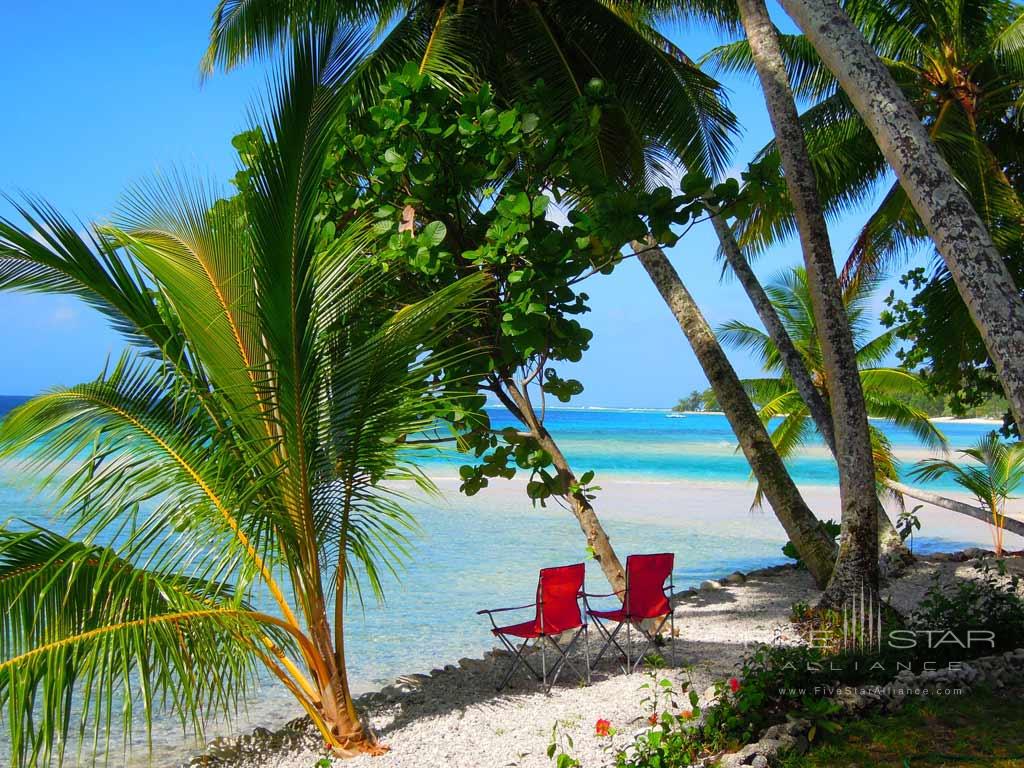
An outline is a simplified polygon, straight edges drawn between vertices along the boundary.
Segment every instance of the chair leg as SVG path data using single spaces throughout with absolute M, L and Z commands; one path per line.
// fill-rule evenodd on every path
M 546 685 L 548 693 L 556 682 L 563 668 L 567 665 L 573 670 L 581 681 L 589 680 L 589 666 L 584 674 L 573 664 L 569 657 L 576 644 L 586 629 L 586 624 L 578 629 L 564 649 L 564 651 L 553 636 L 547 638 L 551 643 L 558 656 L 557 660 L 552 668 L 552 675 L 550 683 Z
M 506 673 L 497 687 L 497 691 L 503 690 L 510 681 L 517 668 L 521 665 L 526 667 L 534 677 L 540 681 L 541 677 L 523 655 L 529 641 L 525 639 L 518 649 L 503 637 L 500 634 L 498 637 L 509 650 L 514 654 Z
M 668 603 L 670 611 L 669 617 L 670 625 L 670 655 L 672 666 L 675 667 L 677 662 L 676 643 L 676 635 L 674 625 L 674 621 L 675 605 L 673 605 L 671 597 L 675 595 L 673 574 L 670 570 L 669 577 L 669 593 L 670 597 Z
M 605 652 L 613 645 L 621 654 L 626 655 L 626 653 L 618 643 L 615 638 L 623 626 L 622 622 L 618 623 L 614 631 L 609 633 L 608 629 L 595 617 L 594 622 L 605 642 L 597 655 L 592 662 L 592 667 L 596 667 L 599 663 Z M 621 665 L 623 673 L 626 673 L 626 667 Z
M 675 667 L 677 659 L 676 648 L 676 638 L 674 626 L 674 609 L 671 610 L 670 617 L 670 655 L 672 666 Z
M 588 624 L 584 624 L 584 647 L 586 670 L 586 683 L 589 687 L 591 683 L 591 667 L 589 649 L 589 633 Z
M 540 641 L 542 652 L 542 684 L 547 685 L 547 676 L 546 653 L 546 647 L 545 636 L 541 634 Z
M 632 622 L 627 618 L 626 624 L 627 642 L 627 653 L 626 658 L 627 674 L 632 674 L 634 670 L 632 666 L 632 651 L 631 626 Z
M 641 628 L 640 630 L 646 639 L 645 643 L 637 657 L 634 667 L 638 667 L 644 659 L 649 648 L 655 643 L 657 635 L 661 632 L 665 625 L 670 621 L 672 614 L 670 613 L 664 616 L 658 626 L 649 634 Z M 674 653 L 674 645 L 671 653 Z

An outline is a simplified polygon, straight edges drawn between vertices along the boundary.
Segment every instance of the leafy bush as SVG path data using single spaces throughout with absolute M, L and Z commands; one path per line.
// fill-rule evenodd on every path
M 822 653 L 817 649 L 805 646 L 763 645 L 744 658 L 737 676 L 715 684 L 715 697 L 701 709 L 696 691 L 689 691 L 689 709 L 676 713 L 676 694 L 669 680 L 658 681 L 654 709 L 649 720 L 653 728 L 636 737 L 633 743 L 616 755 L 616 768 L 674 768 L 690 765 L 708 755 L 727 749 L 733 749 L 752 740 L 767 726 L 784 720 L 788 712 L 798 710 L 825 730 L 831 730 L 830 718 L 835 709 L 811 705 L 805 715 L 805 699 L 789 695 L 789 690 L 811 687 L 827 674 Z
M 984 655 L 1024 646 L 1024 602 L 1019 589 L 1019 578 L 1015 576 L 1007 578 L 1003 561 L 999 560 L 994 567 L 985 562 L 980 566 L 981 578 L 959 580 L 951 585 L 942 585 L 937 578 L 908 620 L 907 628 L 918 631 L 947 631 L 959 642 L 935 643 L 924 652 L 929 654 L 928 660 L 942 662 L 948 659 Z M 965 648 L 960 645 L 972 633 L 987 632 L 992 632 L 995 647 L 986 643 L 971 643 Z
M 795 560 L 797 568 L 805 568 L 805 565 L 799 555 L 796 547 L 792 541 L 788 541 L 782 548 L 782 552 L 785 556 Z M 841 532 L 841 524 L 831 519 L 821 523 L 830 537 L 836 542 Z

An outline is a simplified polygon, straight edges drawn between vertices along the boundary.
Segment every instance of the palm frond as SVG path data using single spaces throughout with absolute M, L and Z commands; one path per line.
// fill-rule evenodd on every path
M 118 717 L 126 738 L 141 720 L 148 730 L 156 713 L 167 712 L 179 718 L 183 727 L 201 735 L 204 722 L 212 715 L 232 712 L 253 685 L 258 664 L 250 638 L 266 637 L 284 649 L 293 647 L 292 639 L 272 619 L 266 620 L 238 600 L 224 584 L 137 568 L 109 548 L 72 541 L 37 527 L 21 533 L 0 528 L 0 609 L 5 614 L 0 635 L 0 705 L 6 708 L 12 752 L 18 764 L 49 762 L 55 735 L 61 736 L 61 752 L 68 742 L 90 743 L 96 755 L 111 749 L 111 725 Z M 89 692 L 74 708 L 71 703 L 80 687 Z
M 717 328 L 716 334 L 721 342 L 730 346 L 748 351 L 759 358 L 765 370 L 780 373 L 784 371 L 784 364 L 771 338 L 761 329 L 739 321 L 728 321 Z
M 9 203 L 23 219 L 27 227 L 21 227 L 8 219 L 0 219 L 0 290 L 18 290 L 78 297 L 108 317 L 114 328 L 143 349 L 157 352 L 167 361 L 183 371 L 189 370 L 190 362 L 172 315 L 164 311 L 152 293 L 149 276 L 136 265 L 124 259 L 114 246 L 94 230 L 77 228 L 45 201 L 29 198 L 23 203 L 7 197 Z

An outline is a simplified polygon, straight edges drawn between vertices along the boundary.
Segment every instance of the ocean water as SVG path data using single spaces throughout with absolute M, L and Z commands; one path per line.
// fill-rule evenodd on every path
M 397 579 L 389 579 L 385 604 L 350 602 L 347 621 L 347 652 L 350 676 L 357 691 L 379 687 L 401 674 L 424 672 L 466 656 L 478 656 L 493 645 L 485 618 L 474 615 L 479 608 L 523 604 L 532 600 L 540 567 L 585 560 L 584 540 L 572 515 L 557 506 L 533 507 L 519 483 L 500 481 L 470 499 L 457 493 L 457 457 L 437 456 L 424 463 L 428 473 L 439 479 L 442 498 L 411 503 L 422 530 L 414 537 L 411 556 Z M 665 551 L 676 552 L 675 584 L 681 589 L 729 572 L 785 562 L 780 549 L 786 538 L 771 513 L 751 514 L 749 471 L 723 416 L 702 414 L 670 419 L 665 411 L 551 410 L 546 423 L 579 473 L 591 468 L 608 490 L 598 495 L 597 507 L 618 553 Z M 45 505 L 26 490 L 25 481 L 0 464 L 0 520 L 16 518 L 47 524 L 51 521 Z M 824 487 L 836 483 L 835 469 L 823 446 L 814 446 L 792 462 L 793 476 L 801 486 Z M 247 722 L 274 725 L 299 714 L 284 692 L 270 685 L 255 706 Z M 168 724 L 154 734 L 160 764 L 169 764 L 189 752 L 180 732 Z M 942 425 L 954 447 L 968 445 L 989 428 L 971 424 Z M 980 538 L 920 537 L 916 549 L 923 550 L 985 542 L 987 535 L 979 526 Z M 913 460 L 922 450 L 908 431 L 884 427 L 899 452 Z M 588 585 L 603 592 L 603 577 L 592 563 L 588 565 Z M 491 412 L 498 427 L 509 423 L 500 411 Z
M 548 411 L 546 424 L 579 475 L 588 468 L 603 476 L 656 480 L 686 480 L 708 482 L 746 482 L 749 478 L 749 466 L 737 448 L 737 443 L 726 418 L 719 414 L 670 414 L 665 410 L 562 409 Z M 823 442 L 814 441 L 789 464 L 792 477 L 799 485 L 835 485 L 839 482 L 835 464 Z M 888 422 L 873 421 L 886 434 L 906 467 L 931 452 L 921 444 L 911 431 Z M 945 422 L 940 427 L 953 449 L 966 447 L 991 430 L 992 426 L 971 423 Z M 488 411 L 496 429 L 517 425 L 505 410 L 496 408 Z M 426 464 L 456 466 L 464 461 L 457 456 L 429 459 Z M 957 486 L 946 480 L 929 487 L 953 490 Z

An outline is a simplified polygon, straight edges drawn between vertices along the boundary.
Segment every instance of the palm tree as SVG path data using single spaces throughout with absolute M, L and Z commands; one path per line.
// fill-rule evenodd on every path
M 999 252 L 1021 239 L 1024 216 L 1019 189 L 1006 172 L 1019 164 L 1019 99 L 1024 89 L 1022 14 L 1019 5 L 1003 0 L 933 4 L 855 0 L 843 4 L 846 13 L 830 4 L 784 3 L 809 37 L 786 37 L 785 46 L 800 92 L 819 102 L 805 115 L 824 197 L 836 212 L 866 197 L 886 175 L 890 164 L 899 177 L 863 231 L 846 268 L 849 275 L 859 268 L 876 269 L 900 258 L 930 236 L 963 297 L 1008 392 L 1014 412 L 1019 418 L 1024 380 L 1019 361 L 1024 347 L 1024 305 Z M 738 44 L 715 53 L 712 58 L 725 67 L 745 67 L 750 55 Z M 757 227 L 752 239 L 760 241 L 792 226 L 790 219 L 770 217 Z
M 412 520 L 402 506 L 401 482 L 429 488 L 399 438 L 432 424 L 432 377 L 442 362 L 430 350 L 435 330 L 487 283 L 475 275 L 369 326 L 361 309 L 376 302 L 382 284 L 361 266 L 374 241 L 369 226 L 358 223 L 322 251 L 316 203 L 346 67 L 361 55 L 360 36 L 310 33 L 297 37 L 261 128 L 269 140 L 254 157 L 251 183 L 243 194 L 227 202 L 182 179 L 155 183 L 135 191 L 115 224 L 83 234 L 42 202 L 19 206 L 29 228 L 0 222 L 0 272 L 3 287 L 76 294 L 106 313 L 127 336 L 132 349 L 91 382 L 43 393 L 11 413 L 0 427 L 0 456 L 18 456 L 55 496 L 61 532 L 27 524 L 0 527 L 0 697 L 16 765 L 48 763 L 55 747 L 62 756 L 72 722 L 82 722 L 79 738 L 106 745 L 111 718 L 150 723 L 155 709 L 171 711 L 196 732 L 212 716 L 230 716 L 262 668 L 288 688 L 338 755 L 378 750 L 354 709 L 346 674 L 345 603 L 353 588 L 380 593 L 383 575 L 402 557 Z
M 979 439 L 973 447 L 958 451 L 964 458 L 973 460 L 976 464 L 963 465 L 950 460 L 936 458 L 923 460 L 917 464 L 911 473 L 916 480 L 929 481 L 949 476 L 963 488 L 975 496 L 991 515 L 991 532 L 997 557 L 1002 555 L 1006 503 L 1024 482 L 1024 442 L 1005 443 L 993 432 Z
M 836 553 L 833 540 L 807 506 L 758 415 L 743 385 L 710 326 L 668 259 L 660 248 L 645 248 L 638 243 L 633 246 L 640 253 L 638 257 L 682 329 L 711 385 L 717 401 L 725 414 L 758 483 L 790 538 L 818 585 L 824 588 L 827 584 L 835 561 Z
M 912 371 L 882 365 L 892 352 L 897 340 L 896 329 L 890 329 L 878 336 L 870 337 L 871 298 L 878 281 L 863 280 L 848 288 L 844 295 L 846 311 L 853 334 L 861 383 L 869 416 L 884 419 L 911 430 L 922 443 L 934 449 L 946 450 L 946 439 L 925 414 L 908 403 L 908 397 L 925 391 L 924 382 Z M 787 458 L 811 439 L 816 427 L 771 337 L 760 329 L 739 321 L 731 321 L 719 328 L 719 337 L 726 343 L 748 350 L 760 358 L 766 371 L 775 376 L 744 381 L 746 387 L 760 407 L 759 414 L 765 424 L 777 417 L 783 418 L 772 432 L 772 439 L 781 456 Z M 810 309 L 811 295 L 804 268 L 796 268 L 782 274 L 765 289 L 826 402 L 825 372 L 815 318 Z M 874 453 L 876 480 L 881 491 L 886 480 L 898 481 L 898 464 L 888 439 L 876 426 L 869 425 Z
M 818 195 L 816 174 L 811 164 L 775 27 L 770 18 L 764 0 L 738 0 L 737 5 L 785 170 L 784 181 L 794 208 L 822 352 L 828 391 L 832 404 L 832 423 L 838 467 L 842 512 L 842 536 L 837 562 L 821 603 L 836 606 L 858 590 L 877 591 L 879 574 L 878 505 L 874 492 L 873 450 L 851 331 L 847 324 L 822 205 Z

